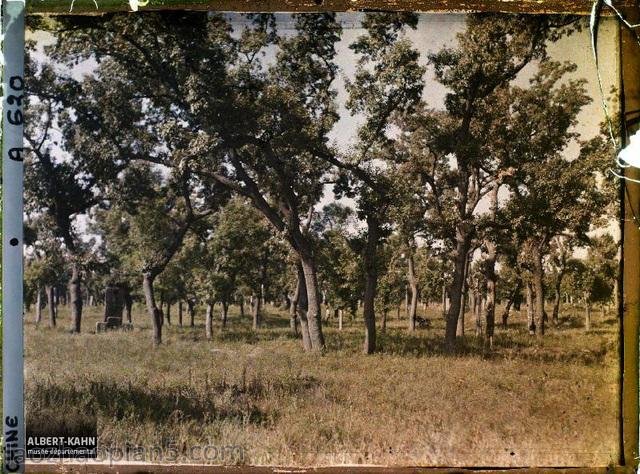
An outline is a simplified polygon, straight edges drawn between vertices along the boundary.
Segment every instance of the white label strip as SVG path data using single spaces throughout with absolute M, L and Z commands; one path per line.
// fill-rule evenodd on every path
M 3 355 L 2 359 L 3 403 L 3 472 L 24 472 L 25 449 L 23 350 L 23 160 L 23 143 L 24 63 L 24 22 L 25 0 L 2 0 L 3 15 L 2 20 L 4 39 L 2 49 L 4 60 L 3 82 L 2 139 L 2 303 Z

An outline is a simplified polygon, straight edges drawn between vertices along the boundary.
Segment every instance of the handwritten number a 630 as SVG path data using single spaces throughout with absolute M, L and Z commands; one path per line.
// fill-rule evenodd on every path
M 21 110 L 7 110 L 7 119 L 10 124 L 18 126 L 24 124 L 24 117 Z M 9 88 L 13 91 L 19 92 L 24 90 L 24 79 L 20 76 L 12 76 L 9 80 Z M 19 95 L 8 95 L 7 100 L 7 105 L 14 105 L 18 107 L 22 106 L 22 101 L 25 96 L 21 94 Z

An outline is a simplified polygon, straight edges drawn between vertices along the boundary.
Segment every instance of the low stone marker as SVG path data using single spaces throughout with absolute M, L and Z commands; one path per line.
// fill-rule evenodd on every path
M 109 329 L 133 330 L 133 325 L 129 323 L 123 323 L 122 315 L 125 304 L 125 293 L 123 289 L 117 286 L 108 286 L 105 291 L 105 306 L 104 321 L 96 323 L 96 333 L 103 332 Z

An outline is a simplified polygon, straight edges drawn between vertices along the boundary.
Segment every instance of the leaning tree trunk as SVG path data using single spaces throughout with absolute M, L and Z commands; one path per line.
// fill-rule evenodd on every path
M 222 328 L 226 328 L 228 316 L 228 309 L 229 305 L 227 301 L 222 301 L 221 304 L 221 320 Z
M 465 267 L 467 263 L 469 247 L 470 247 L 469 236 L 461 223 L 456 230 L 456 245 L 453 280 L 449 288 L 450 303 L 447 315 L 445 334 L 445 343 L 447 350 L 452 351 L 455 347 L 457 325 L 460 311 L 462 291 L 465 277 Z
M 49 317 L 49 327 L 56 327 L 57 308 L 55 302 L 54 290 L 53 286 L 46 286 L 45 289 L 47 297 L 47 301 Z
M 80 333 L 81 329 L 82 307 L 81 275 L 79 264 L 74 262 L 72 266 L 72 272 L 69 284 L 69 291 L 71 306 L 71 333 Z
M 363 350 L 365 354 L 371 354 L 375 352 L 376 346 L 375 300 L 378 280 L 377 257 L 379 238 L 379 225 L 376 220 L 368 216 L 367 221 L 368 233 L 363 258 L 365 274 L 365 284 L 363 300 L 363 314 L 365 326 L 365 337 Z
M 156 275 L 151 272 L 145 272 L 143 275 L 143 291 L 148 313 L 152 322 L 153 334 L 153 342 L 154 346 L 160 345 L 162 341 L 162 329 L 163 319 L 162 312 L 156 305 L 153 284 Z
M 212 331 L 213 309 L 213 304 L 211 303 L 207 303 L 206 307 L 205 326 L 205 336 L 208 341 L 212 341 Z
M 546 317 L 544 307 L 544 285 L 543 281 L 544 275 L 544 271 L 542 261 L 542 253 L 538 247 L 534 247 L 533 254 L 533 269 L 532 273 L 533 279 L 533 283 L 535 294 L 535 314 L 537 330 L 536 333 L 540 338 L 545 334 L 545 321 Z
M 416 327 L 416 318 L 418 299 L 418 289 L 417 280 L 415 272 L 415 264 L 413 254 L 410 254 L 408 258 L 408 279 L 409 285 L 408 285 L 411 295 L 410 304 L 408 313 L 409 323 L 409 331 L 415 331 Z
M 36 304 L 35 323 L 38 324 L 41 322 L 42 316 L 42 289 L 39 285 L 37 288 Z

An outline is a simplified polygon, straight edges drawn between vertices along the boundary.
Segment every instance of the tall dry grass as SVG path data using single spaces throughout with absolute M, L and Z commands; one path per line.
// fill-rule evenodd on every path
M 433 327 L 407 334 L 405 321 L 392 318 L 380 340 L 381 351 L 369 356 L 361 354 L 362 322 L 347 320 L 341 332 L 333 320 L 326 325 L 327 354 L 319 358 L 302 352 L 299 341 L 289 336 L 287 314 L 268 306 L 263 330 L 251 331 L 249 316 L 242 320 L 233 307 L 227 329 L 216 326 L 214 341 L 205 341 L 202 314 L 194 328 L 164 325 L 164 345 L 154 350 L 151 343 L 150 323 L 139 305 L 134 310 L 135 331 L 94 334 L 95 323 L 101 316 L 102 308 L 86 308 L 81 335 L 68 334 L 69 311 L 61 306 L 57 328 L 35 327 L 30 314 L 26 323 L 26 398 L 28 419 L 52 408 L 63 414 L 79 408 L 97 414 L 101 446 L 172 446 L 184 455 L 193 445 L 243 446 L 245 464 L 304 465 L 368 464 L 461 466 L 604 465 L 616 462 L 618 454 L 618 400 L 617 320 L 598 316 L 590 333 L 583 332 L 580 309 L 566 310 L 560 326 L 551 330 L 541 343 L 528 335 L 521 316 L 516 315 L 507 330 L 498 328 L 493 354 L 483 354 L 481 341 L 474 336 L 469 314 L 465 343 L 455 356 L 442 351 L 443 321 L 439 311 L 427 311 Z

